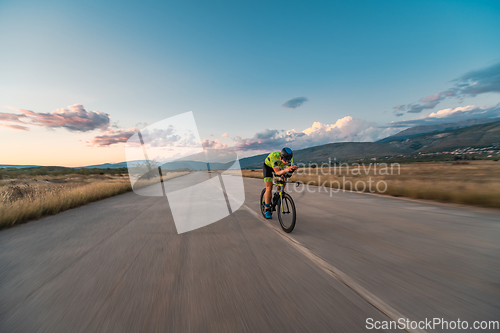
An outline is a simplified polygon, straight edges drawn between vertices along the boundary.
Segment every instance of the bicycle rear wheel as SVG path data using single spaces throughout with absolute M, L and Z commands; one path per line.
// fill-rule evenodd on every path
M 285 232 L 290 233 L 294 229 L 296 221 L 296 211 L 295 206 L 293 200 L 289 194 L 283 192 L 282 200 L 278 201 L 277 209 L 278 213 L 278 217 L 280 224 L 282 228 Z
M 264 198 L 266 190 L 265 188 L 264 188 L 261 193 L 260 200 L 260 206 L 262 215 L 265 217 L 265 209 L 266 211 L 265 204 L 265 196 Z

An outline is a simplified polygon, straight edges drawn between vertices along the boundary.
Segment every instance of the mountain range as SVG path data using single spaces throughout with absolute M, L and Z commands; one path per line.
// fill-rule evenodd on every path
M 492 146 L 500 150 L 500 121 L 496 119 L 478 119 L 446 124 L 422 126 L 418 126 L 403 130 L 397 134 L 375 142 L 349 142 L 333 143 L 301 149 L 294 152 L 294 162 L 298 163 L 321 162 L 343 162 L 353 160 L 387 157 L 397 157 L 415 155 L 421 153 L 441 152 L 470 147 L 477 148 Z M 167 169 L 188 168 L 192 170 L 203 170 L 207 168 L 207 164 L 199 161 L 179 160 L 168 164 Z M 263 154 L 240 159 L 241 168 L 260 168 L 267 154 Z M 118 163 L 109 163 L 86 166 L 79 168 L 98 168 L 102 169 L 113 168 L 127 168 L 127 161 Z M 227 163 L 211 163 L 210 168 L 215 169 L 224 169 L 228 167 Z M 36 167 L 36 165 L 0 165 L 0 168 L 13 168 Z

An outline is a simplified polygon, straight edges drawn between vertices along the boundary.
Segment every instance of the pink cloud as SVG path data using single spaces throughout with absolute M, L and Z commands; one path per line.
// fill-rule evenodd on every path
M 93 146 L 103 147 L 125 142 L 140 129 L 134 127 L 131 128 L 126 130 L 120 129 L 115 130 L 113 129 L 108 129 L 104 134 L 96 136 L 88 143 Z
M 20 118 L 26 117 L 25 115 L 21 115 L 6 113 L 0 113 L 0 121 L 17 122 L 22 122 Z
M 68 109 L 58 109 L 50 113 L 38 113 L 31 111 L 7 106 L 7 108 L 23 113 L 22 114 L 0 113 L 0 121 L 12 122 L 18 124 L 17 129 L 21 129 L 27 125 L 32 125 L 50 128 L 64 128 L 71 131 L 85 132 L 97 129 L 106 129 L 109 125 L 110 119 L 108 114 L 97 111 L 89 111 L 85 110 L 84 106 L 80 104 L 74 104 L 76 105 L 69 106 Z
M 10 124 L 0 124 L 2 126 L 10 128 L 16 130 L 21 130 L 28 131 L 29 129 L 28 127 L 20 125 Z

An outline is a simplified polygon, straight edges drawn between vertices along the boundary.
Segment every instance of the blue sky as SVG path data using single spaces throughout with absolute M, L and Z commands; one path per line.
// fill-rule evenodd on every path
M 260 2 L 212 1 L 149 2 L 145 1 L 0 1 L 0 125 L 0 138 L 4 144 L 0 164 L 40 164 L 81 165 L 124 160 L 123 145 L 116 140 L 102 146 L 92 144 L 94 137 L 122 137 L 138 128 L 186 111 L 194 111 L 201 137 L 209 144 L 236 146 L 244 156 L 277 149 L 284 143 L 294 148 L 335 141 L 370 141 L 398 131 L 390 123 L 425 117 L 444 109 L 452 110 L 439 114 L 446 118 L 458 107 L 472 117 L 482 117 L 482 110 L 489 116 L 500 115 L 495 107 L 500 101 L 496 63 L 500 64 L 500 1 L 368 1 L 322 2 L 264 1 Z M 75 115 L 75 111 L 86 120 L 83 128 L 69 126 L 64 119 Z M 476 83 L 489 85 L 478 93 L 470 93 L 457 85 Z M 407 112 L 423 106 L 422 98 L 451 91 L 454 96 L 438 95 L 418 113 Z M 295 108 L 282 106 L 294 97 L 308 100 Z M 48 120 L 57 111 L 58 120 Z M 22 110 L 33 111 L 28 117 Z M 463 77 L 471 72 L 477 76 Z M 24 115 L 15 119 L 10 115 Z

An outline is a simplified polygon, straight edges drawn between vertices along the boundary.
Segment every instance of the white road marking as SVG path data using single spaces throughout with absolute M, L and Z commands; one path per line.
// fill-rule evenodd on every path
M 347 275 L 329 263 L 285 232 L 280 228 L 270 223 L 266 220 L 258 213 L 254 211 L 245 204 L 242 207 L 244 208 L 270 228 L 278 233 L 281 237 L 328 274 L 341 282 L 363 298 L 372 305 L 391 319 L 397 322 L 399 318 L 410 318 L 403 315 L 360 285 Z M 406 331 L 412 333 L 427 333 L 424 330 L 407 328 Z

